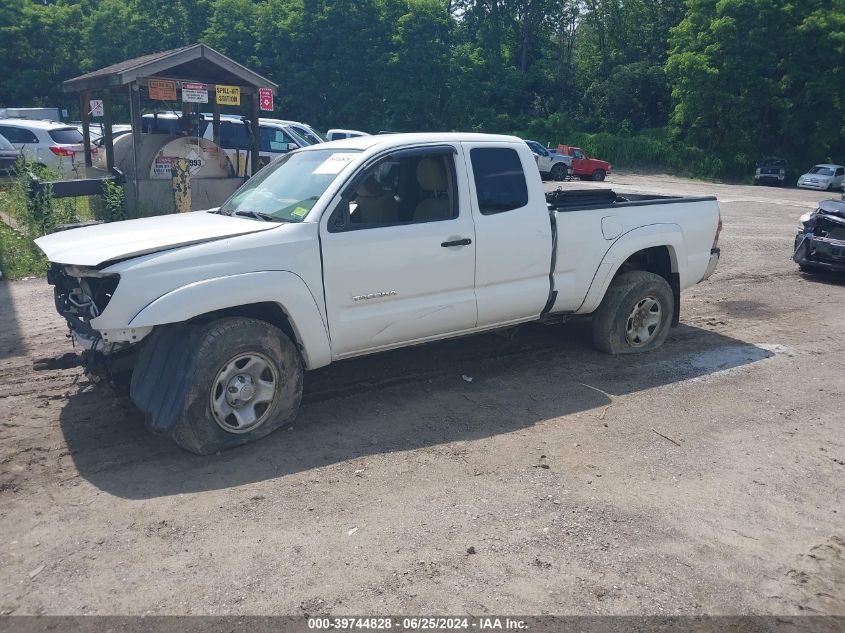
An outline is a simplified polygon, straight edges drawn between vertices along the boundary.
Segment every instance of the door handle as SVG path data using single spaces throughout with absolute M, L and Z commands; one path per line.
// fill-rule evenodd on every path
M 468 238 L 462 238 L 464 239 L 459 239 L 451 241 L 446 241 L 441 243 L 441 247 L 449 247 L 470 245 L 472 242 L 472 240 Z

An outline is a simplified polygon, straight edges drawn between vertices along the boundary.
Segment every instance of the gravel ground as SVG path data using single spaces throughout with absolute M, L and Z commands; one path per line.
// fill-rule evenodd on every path
M 614 359 L 591 350 L 587 322 L 522 328 L 512 340 L 490 334 L 339 363 L 306 376 L 306 401 L 295 424 L 254 445 L 206 458 L 195 457 L 148 433 L 131 404 L 103 386 L 88 385 L 78 369 L 33 372 L 32 360 L 69 351 L 70 346 L 43 279 L 0 285 L 0 613 L 29 614 L 485 614 L 845 614 L 843 393 L 845 370 L 842 335 L 845 284 L 837 278 L 802 276 L 789 258 L 798 216 L 825 195 L 812 192 L 711 184 L 663 176 L 617 173 L 610 184 L 619 191 L 718 195 L 723 213 L 722 262 L 714 277 L 684 294 L 681 323 L 660 351 L 647 355 Z

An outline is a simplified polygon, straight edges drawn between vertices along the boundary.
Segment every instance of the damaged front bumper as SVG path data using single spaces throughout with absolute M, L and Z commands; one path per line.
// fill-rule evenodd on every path
M 80 348 L 81 364 L 92 373 L 103 373 L 99 370 L 120 371 L 128 369 L 126 359 L 135 356 L 131 348 L 143 339 L 152 331 L 153 327 L 119 328 L 102 329 L 97 327 L 97 322 L 109 304 L 120 280 L 119 275 L 106 273 L 94 268 L 63 265 L 53 263 L 48 272 L 48 282 L 54 286 L 54 299 L 56 310 L 66 320 L 74 346 Z
M 845 205 L 842 201 L 828 200 L 821 202 L 815 211 L 800 218 L 799 231 L 795 238 L 793 260 L 802 267 L 837 272 L 845 272 Z
M 845 240 L 840 240 L 817 236 L 811 232 L 797 234 L 795 241 L 795 248 L 793 256 L 793 260 L 801 266 L 834 272 L 845 272 Z

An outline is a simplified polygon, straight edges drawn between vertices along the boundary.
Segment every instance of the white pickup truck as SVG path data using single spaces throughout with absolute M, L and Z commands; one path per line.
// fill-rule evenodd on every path
M 48 280 L 55 286 L 55 304 L 84 351 L 84 362 L 90 371 L 131 372 L 130 395 L 155 432 L 167 434 L 185 449 L 202 455 L 254 440 L 293 420 L 301 399 L 304 371 L 363 354 L 547 319 L 591 314 L 595 346 L 610 354 L 646 351 L 660 346 L 679 317 L 680 291 L 709 277 L 719 261 L 720 211 L 714 197 L 618 196 L 607 189 L 545 193 L 530 148 L 516 137 L 469 134 L 409 134 L 359 137 L 313 146 L 282 156 L 251 179 L 218 209 L 77 228 L 36 240 L 51 262 Z

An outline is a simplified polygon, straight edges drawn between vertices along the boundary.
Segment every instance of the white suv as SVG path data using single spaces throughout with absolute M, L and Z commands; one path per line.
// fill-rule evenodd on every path
M 84 165 L 83 137 L 80 131 L 74 126 L 48 121 L 21 119 L 0 119 L 0 135 L 4 136 L 16 149 L 20 150 L 25 158 L 41 165 L 57 169 L 64 174 Z

